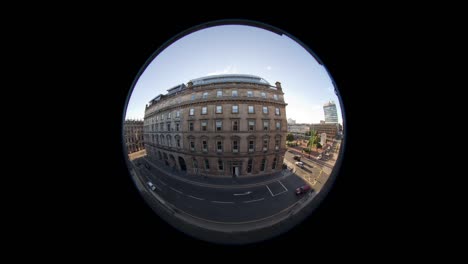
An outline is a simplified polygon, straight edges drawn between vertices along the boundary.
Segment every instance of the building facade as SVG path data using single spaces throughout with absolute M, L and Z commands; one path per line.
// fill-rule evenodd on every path
M 124 137 L 127 149 L 128 154 L 138 151 L 143 150 L 144 148 L 144 142 L 143 127 L 144 121 L 142 120 L 126 120 L 125 119 L 123 129 L 124 127 Z
M 315 131 L 319 133 L 317 134 L 320 135 L 323 133 L 326 133 L 327 140 L 331 141 L 335 139 L 339 139 L 340 135 L 342 131 L 342 125 L 338 123 L 332 123 L 320 122 L 322 123 L 315 124 L 311 124 L 310 129 L 311 131 Z
M 323 109 L 324 109 L 325 121 L 327 123 L 338 123 L 338 118 L 336 104 L 332 101 L 327 102 L 329 103 L 324 104 Z
M 278 81 L 274 87 L 265 80 L 259 77 L 251 75 L 216 75 L 196 79 L 169 89 L 167 94 L 157 96 L 146 106 L 144 122 L 144 139 L 148 157 L 174 169 L 191 174 L 196 174 L 212 176 L 238 177 L 262 175 L 281 171 L 286 147 L 285 143 L 287 130 L 286 109 L 282 88 Z

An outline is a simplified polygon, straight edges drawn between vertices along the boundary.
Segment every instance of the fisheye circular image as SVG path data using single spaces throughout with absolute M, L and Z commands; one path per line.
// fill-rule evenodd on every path
M 268 240 L 286 232 L 305 220 L 313 217 L 313 212 L 320 204 L 331 187 L 340 165 L 344 146 L 344 124 L 341 99 L 332 78 L 314 53 L 285 32 L 255 23 L 242 21 L 238 23 L 199 26 L 177 36 L 163 48 L 158 49 L 142 68 L 130 91 L 123 120 L 123 147 L 132 179 L 145 201 L 159 217 L 187 235 L 200 240 L 222 244 L 247 244 Z

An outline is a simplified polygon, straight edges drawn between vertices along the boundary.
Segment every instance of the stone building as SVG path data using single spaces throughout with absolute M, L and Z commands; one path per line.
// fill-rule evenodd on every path
M 125 120 L 124 123 L 124 137 L 127 148 L 128 154 L 144 149 L 143 134 L 143 125 L 144 121 L 142 120 Z
M 167 94 L 157 96 L 145 107 L 144 128 L 144 139 L 148 158 L 182 172 L 212 176 L 239 177 L 262 175 L 281 171 L 286 148 L 285 144 L 287 131 L 286 106 L 281 85 L 278 81 L 275 86 L 270 85 L 267 81 L 257 76 L 236 74 L 210 76 L 192 80 L 186 84 L 181 84 L 169 89 Z

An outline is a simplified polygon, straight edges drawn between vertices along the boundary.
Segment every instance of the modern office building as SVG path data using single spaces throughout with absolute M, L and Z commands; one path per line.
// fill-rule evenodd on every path
M 335 103 L 332 101 L 327 102 L 329 103 L 324 104 L 323 109 L 324 109 L 325 121 L 327 123 L 338 123 L 338 119 L 337 110 Z
M 173 169 L 191 174 L 196 174 L 212 176 L 243 177 L 268 174 L 281 171 L 286 148 L 285 144 L 287 131 L 286 106 L 281 85 L 278 81 L 274 87 L 264 79 L 253 75 L 246 75 L 232 74 L 211 76 L 191 80 L 186 84 L 181 84 L 169 89 L 167 94 L 160 94 L 150 101 L 145 110 L 144 127 L 145 147 L 149 158 Z
M 123 128 L 124 130 L 124 137 L 127 149 L 128 154 L 138 151 L 142 150 L 144 149 L 143 134 L 143 125 L 144 121 L 142 120 L 126 120 L 125 119 Z

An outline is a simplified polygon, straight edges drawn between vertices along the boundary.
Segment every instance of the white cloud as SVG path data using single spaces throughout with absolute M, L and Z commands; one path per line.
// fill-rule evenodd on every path
M 226 74 L 230 74 L 237 73 L 237 68 L 236 66 L 228 65 L 222 70 L 218 70 L 214 72 L 208 73 L 206 74 L 207 76 L 212 75 Z
M 272 68 L 271 66 L 267 66 L 266 69 L 270 71 Z

